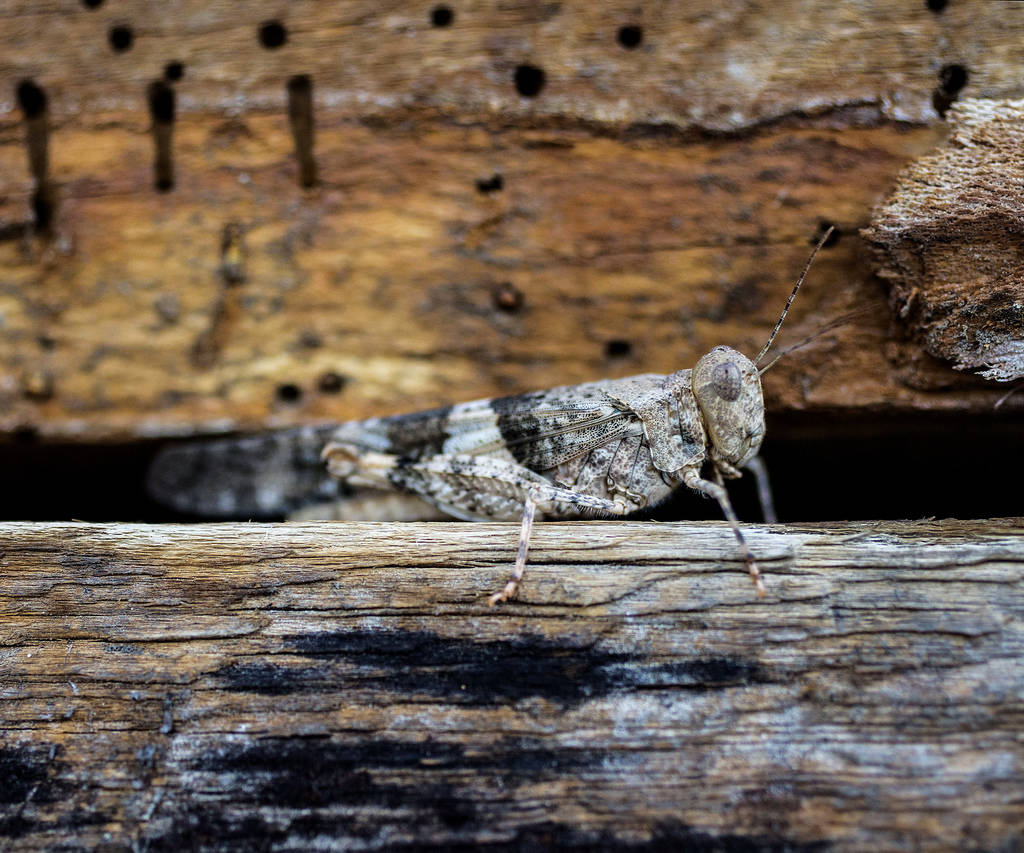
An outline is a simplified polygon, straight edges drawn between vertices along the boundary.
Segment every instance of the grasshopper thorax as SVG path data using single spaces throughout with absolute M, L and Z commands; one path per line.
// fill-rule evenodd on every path
M 702 357 L 692 371 L 692 389 L 700 409 L 711 445 L 712 459 L 739 468 L 757 453 L 765 434 L 764 407 L 759 373 L 753 362 L 737 350 L 724 346 L 718 346 Z

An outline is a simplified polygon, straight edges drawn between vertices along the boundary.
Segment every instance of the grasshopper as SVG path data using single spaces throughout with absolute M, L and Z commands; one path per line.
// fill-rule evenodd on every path
M 758 455 L 766 431 L 760 375 L 780 357 L 759 369 L 782 325 L 816 255 L 832 233 L 830 228 L 813 250 L 764 347 L 753 360 L 728 346 L 716 346 L 692 367 L 666 375 L 647 374 L 464 403 L 411 414 L 375 418 L 248 439 L 234 439 L 208 445 L 208 453 L 174 446 L 157 458 L 150 475 L 150 490 L 181 508 L 221 515 L 239 511 L 239 491 L 249 489 L 249 502 L 268 509 L 317 489 L 322 497 L 332 497 L 337 491 L 307 473 L 317 457 L 337 484 L 413 496 L 447 515 L 466 520 L 520 521 L 520 531 L 513 573 L 503 588 L 489 597 L 490 606 L 514 597 L 525 572 L 532 528 L 537 519 L 568 519 L 592 515 L 625 516 L 660 503 L 682 485 L 715 499 L 732 529 L 758 595 L 766 594 L 761 573 L 744 537 L 723 481 L 749 470 L 757 477 L 767 520 L 774 520 L 763 467 Z M 210 490 L 193 486 L 197 480 L 218 484 Z

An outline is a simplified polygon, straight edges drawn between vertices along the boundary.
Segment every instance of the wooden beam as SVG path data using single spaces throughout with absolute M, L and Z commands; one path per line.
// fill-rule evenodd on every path
M 988 413 L 1004 389 L 960 373 L 921 351 L 889 311 L 858 233 L 905 163 L 931 149 L 946 134 L 941 118 L 956 98 L 1017 94 L 1023 4 L 792 0 L 758 6 L 703 0 L 682 10 L 606 2 L 577 5 L 529 2 L 404 5 L 251 2 L 246 7 L 184 0 L 172 12 L 145 3 L 10 4 L 0 15 L 0 77 L 11 82 L 0 116 L 0 436 L 37 435 L 52 441 L 125 440 L 357 418 L 594 379 L 686 367 L 716 343 L 757 350 L 821 226 L 838 224 L 840 241 L 821 256 L 781 343 L 796 341 L 850 310 L 869 311 L 768 373 L 765 390 L 773 413 Z M 515 81 L 522 68 L 544 71 L 544 86 L 528 94 Z
M 505 579 L 516 537 L 515 525 L 426 524 L 142 525 L 0 524 L 0 836 L 20 849 L 88 848 L 185 849 L 222 844 L 385 850 L 456 846 L 501 850 L 534 846 L 615 849 L 1010 849 L 1024 832 L 1021 686 L 1024 675 L 1024 519 L 747 527 L 750 543 L 766 570 L 769 597 L 756 599 L 725 524 L 589 523 L 539 525 L 520 600 L 492 610 L 483 602 Z

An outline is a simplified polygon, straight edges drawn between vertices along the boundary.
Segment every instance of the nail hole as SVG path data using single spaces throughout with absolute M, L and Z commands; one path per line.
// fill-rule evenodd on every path
M 184 64 L 178 61 L 173 61 L 166 64 L 164 70 L 164 77 L 167 81 L 176 82 L 182 79 L 184 72 Z
M 46 96 L 42 89 L 31 80 L 24 80 L 17 86 L 17 100 L 27 120 L 35 118 L 46 110 L 47 102 Z
M 55 348 L 56 342 L 53 338 L 46 335 L 41 335 L 37 337 L 37 342 L 40 348 L 46 351 L 51 351 Z
M 543 69 L 529 64 L 518 65 L 515 71 L 514 78 L 515 88 L 520 95 L 526 97 L 535 97 L 544 87 L 546 80 L 546 75 Z
M 816 237 L 811 241 L 812 245 L 816 245 L 830 228 L 834 228 L 831 234 L 821 248 L 828 248 L 837 244 L 841 236 L 841 232 L 839 228 L 835 227 L 835 223 L 823 220 L 819 222 Z
M 286 84 L 289 120 L 295 145 L 296 157 L 298 164 L 298 177 L 300 186 L 306 188 L 314 186 L 317 181 L 316 164 L 313 152 L 314 123 L 313 114 L 312 80 L 307 74 L 292 76 Z
M 317 387 L 320 392 L 326 394 L 336 394 L 343 390 L 348 381 L 346 377 L 334 372 L 326 372 L 317 379 Z
M 438 5 L 433 8 L 431 12 L 431 22 L 434 27 L 447 27 L 454 21 L 454 14 L 451 8 L 446 5 Z
M 605 346 L 605 354 L 607 358 L 623 358 L 628 357 L 631 353 L 632 349 L 631 344 L 627 341 L 618 339 L 608 341 Z
M 477 179 L 475 183 L 477 191 L 484 194 L 487 194 L 499 191 L 503 189 L 503 175 L 496 173 L 489 178 L 485 179 Z
M 89 9 L 94 9 L 98 8 L 103 5 L 104 0 L 82 0 L 82 5 Z
M 932 102 L 934 109 L 943 118 L 952 104 L 956 100 L 959 93 L 967 84 L 969 77 L 968 70 L 962 64 L 946 64 L 939 71 L 939 84 L 933 94 Z
M 622 27 L 618 30 L 617 37 L 617 41 L 623 48 L 630 49 L 635 49 L 643 42 L 643 31 L 641 27 L 636 25 L 627 25 Z
M 276 390 L 276 395 L 278 400 L 285 403 L 294 403 L 300 400 L 302 396 L 302 390 L 298 385 L 291 383 L 286 383 L 278 386 Z
M 966 84 L 968 80 L 968 72 L 966 68 L 959 64 L 950 64 L 942 67 L 939 74 L 940 87 L 950 95 L 956 95 Z
M 160 192 L 169 192 L 174 184 L 171 144 L 175 114 L 175 91 L 161 79 L 150 84 L 147 90 L 147 96 L 150 114 L 153 124 L 152 129 L 155 147 L 154 174 L 154 186 Z
M 258 31 L 258 37 L 261 45 L 267 49 L 275 49 L 284 45 L 287 40 L 287 32 L 284 26 L 278 21 L 268 21 L 261 24 Z
M 926 0 L 925 6 L 932 12 L 937 14 L 943 12 L 947 6 L 948 0 Z
M 498 310 L 507 313 L 516 313 L 522 309 L 524 302 L 524 297 L 521 291 L 512 284 L 507 281 L 496 286 L 492 292 L 492 296 L 494 307 Z
M 109 44 L 114 51 L 119 53 L 129 51 L 133 44 L 134 38 L 134 34 L 131 28 L 125 25 L 113 26 L 109 31 L 108 36 Z

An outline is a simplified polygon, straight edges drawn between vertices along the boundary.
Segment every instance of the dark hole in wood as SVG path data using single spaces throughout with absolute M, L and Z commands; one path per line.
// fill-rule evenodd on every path
M 16 88 L 16 98 L 25 117 L 27 151 L 30 171 L 34 184 L 31 202 L 33 225 L 38 232 L 49 232 L 55 217 L 56 205 L 56 193 L 48 178 L 48 142 L 49 132 L 47 95 L 33 80 L 22 80 Z
M 522 64 L 517 67 L 514 74 L 515 88 L 520 95 L 526 97 L 534 97 L 538 95 L 546 83 L 546 74 L 542 68 L 528 64 Z
M 110 29 L 108 35 L 109 44 L 114 51 L 120 53 L 130 50 L 134 41 L 134 34 L 132 29 L 126 25 L 117 25 Z
M 819 222 L 817 233 L 814 238 L 810 241 L 812 245 L 816 245 L 830 228 L 835 228 L 822 246 L 823 249 L 831 247 L 835 245 L 839 242 L 842 232 L 834 223 L 824 220 Z
M 170 191 L 174 185 L 172 153 L 172 138 L 176 107 L 174 90 L 162 79 L 150 84 L 147 90 L 147 97 L 152 124 L 155 149 L 154 168 L 154 187 L 161 192 Z
M 31 80 L 25 80 L 17 85 L 17 99 L 26 119 L 33 119 L 45 112 L 47 107 L 47 99 L 43 90 Z
M 503 175 L 496 173 L 489 178 L 485 179 L 477 179 L 475 183 L 477 191 L 484 194 L 487 194 L 499 191 L 503 189 Z
M 495 287 L 492 295 L 493 303 L 496 309 L 506 313 L 515 313 L 521 310 L 524 304 L 524 294 L 510 282 L 503 282 Z
M 258 38 L 261 45 L 267 49 L 274 49 L 279 48 L 285 44 L 287 40 L 287 30 L 279 21 L 273 20 L 262 23 L 258 30 Z
M 605 346 L 605 354 L 607 358 L 624 358 L 629 356 L 633 350 L 630 342 L 624 340 L 616 339 L 607 342 Z
M 941 68 L 938 76 L 939 84 L 933 94 L 932 101 L 934 109 L 941 117 L 945 116 L 953 102 L 957 99 L 959 93 L 968 82 L 969 72 L 962 64 L 947 64 Z
M 643 32 L 642 27 L 635 25 L 622 26 L 618 31 L 617 36 L 617 41 L 623 48 L 630 49 L 634 49 L 641 45 L 643 38 Z
M 453 10 L 448 5 L 438 5 L 433 8 L 430 16 L 432 25 L 436 27 L 447 27 L 453 22 L 454 18 Z
M 319 334 L 313 330 L 307 329 L 300 334 L 298 341 L 299 346 L 309 349 L 316 349 L 323 347 L 323 341 Z
M 94 9 L 98 8 L 103 5 L 104 0 L 82 0 L 82 5 L 89 9 Z
M 288 115 L 295 146 L 296 157 L 298 165 L 298 178 L 300 186 L 306 188 L 314 186 L 317 181 L 316 163 L 313 152 L 314 140 L 314 129 L 312 81 L 308 75 L 303 74 L 290 77 L 286 86 L 288 105 Z
M 958 94 L 968 81 L 968 71 L 963 65 L 957 64 L 947 64 L 940 69 L 939 76 L 940 87 L 947 93 L 952 96 Z
M 164 78 L 170 82 L 176 82 L 182 79 L 184 72 L 184 64 L 178 61 L 173 61 L 166 64 L 164 70 Z
M 948 0 L 926 0 L 925 6 L 934 13 L 940 13 L 944 11 L 948 4 Z
M 150 112 L 152 119 L 157 122 L 169 123 L 175 120 L 175 97 L 173 89 L 160 80 L 151 84 L 148 91 L 148 97 Z
M 341 375 L 335 372 L 325 372 L 319 376 L 317 383 L 317 387 L 320 392 L 326 394 L 336 394 L 342 391 L 348 381 L 347 377 Z
M 39 230 L 45 232 L 51 229 L 55 215 L 56 203 L 52 188 L 48 184 L 36 189 L 33 193 L 31 199 L 31 205 L 35 227 Z
M 37 337 L 37 343 L 42 350 L 47 351 L 51 351 L 56 347 L 56 342 L 53 338 L 46 335 L 41 335 Z
M 302 390 L 298 385 L 291 383 L 286 383 L 278 386 L 276 390 L 276 396 L 279 401 L 286 403 L 296 403 L 302 398 L 303 394 Z

